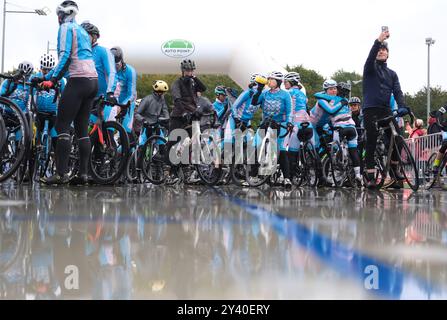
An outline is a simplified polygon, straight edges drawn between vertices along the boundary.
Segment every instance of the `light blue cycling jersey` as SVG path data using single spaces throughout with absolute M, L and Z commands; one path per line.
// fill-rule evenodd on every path
M 55 98 L 56 90 L 52 89 L 48 91 L 44 90 L 40 91 L 35 90 L 33 93 L 37 110 L 41 112 L 53 113 L 57 113 L 58 102 Z M 63 77 L 59 82 L 59 94 L 61 94 L 65 87 L 66 81 Z M 44 76 L 42 72 L 38 72 L 38 73 L 31 77 L 31 79 L 35 77 L 38 78 L 43 78 Z M 51 70 L 50 73 L 54 73 Z
M 287 91 L 277 88 L 277 89 L 265 91 L 261 94 L 258 100 L 258 105 L 259 103 L 263 112 L 263 119 L 270 118 L 279 123 L 285 123 L 292 122 L 292 100 L 290 95 Z
M 309 113 L 308 115 L 307 108 L 307 100 L 308 100 L 305 94 L 300 90 L 298 86 L 294 86 L 288 90 L 291 96 L 292 102 L 292 123 L 296 125 L 297 125 L 304 122 L 309 122 L 310 120 Z
M 98 74 L 98 91 L 97 96 L 105 95 L 110 92 L 115 92 L 117 83 L 117 76 L 114 58 L 110 50 L 95 43 L 92 50 L 96 70 Z
M 54 69 L 53 77 L 59 80 L 63 77 L 68 78 L 97 78 L 98 76 L 95 67 L 90 39 L 85 29 L 78 25 L 74 19 L 68 19 L 59 27 L 57 49 L 59 58 L 59 62 Z M 49 75 L 45 79 L 50 80 Z
M 137 97 L 137 90 L 136 86 L 137 80 L 137 75 L 135 69 L 129 65 L 125 65 L 121 70 L 117 72 L 117 84 L 115 92 L 115 96 L 119 98 L 118 99 L 119 104 L 127 104 L 130 100 L 131 104 L 123 121 L 123 125 L 128 133 L 132 131 L 133 120 L 135 108 L 135 104 Z
M 227 98 L 224 102 L 219 101 L 221 100 L 216 99 L 216 100 L 213 104 L 214 110 L 216 111 L 218 119 L 221 122 L 226 112 L 227 104 L 228 106 L 228 102 Z
M 253 89 L 248 89 L 241 94 L 236 100 L 233 105 L 232 110 L 232 117 L 247 123 L 252 120 L 255 114 L 259 108 L 259 106 L 252 106 L 252 99 L 257 90 Z
M 28 107 L 30 91 L 30 87 L 22 84 L 13 84 L 10 80 L 6 80 L 1 84 L 0 95 L 5 96 L 9 89 L 14 89 L 7 97 L 17 105 L 24 113 L 28 113 Z M 11 85 L 11 88 L 8 87 Z

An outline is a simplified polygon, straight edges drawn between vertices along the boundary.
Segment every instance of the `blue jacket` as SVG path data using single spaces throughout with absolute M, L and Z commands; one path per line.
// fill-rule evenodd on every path
M 62 77 L 71 78 L 69 77 L 97 78 L 98 76 L 95 68 L 90 39 L 86 31 L 72 19 L 71 21 L 67 20 L 60 26 L 58 34 L 58 44 L 57 46 L 59 61 L 55 68 L 52 77 L 59 81 Z M 47 75 L 46 80 L 50 79 Z
M 263 119 L 270 118 L 279 123 L 291 123 L 292 121 L 291 114 L 292 116 L 292 100 L 290 95 L 287 91 L 280 89 L 270 90 L 262 92 L 258 100 L 258 104 L 260 104 L 263 111 Z
M 57 112 L 58 101 L 54 101 L 54 97 L 56 92 L 53 88 L 48 91 L 45 90 L 41 91 L 34 91 L 34 97 L 36 106 L 38 111 L 45 112 Z M 59 82 L 59 94 L 61 94 L 65 87 L 66 81 L 63 77 Z M 43 74 L 39 72 L 32 77 L 42 78 Z
M 118 97 L 119 104 L 126 104 L 129 100 L 133 105 L 137 98 L 137 86 L 136 88 L 137 80 L 137 75 L 135 70 L 131 65 L 126 64 L 124 68 L 117 72 L 117 80 L 118 80 L 115 92 L 115 96 Z
M 113 55 L 109 49 L 95 44 L 92 49 L 94 61 L 96 70 L 98 74 L 98 91 L 97 96 L 105 95 L 110 92 L 115 92 L 117 82 L 116 71 L 115 63 Z
M 306 94 L 300 90 L 297 86 L 296 86 L 289 89 L 289 92 L 291 96 L 292 100 L 292 120 L 294 124 L 299 124 L 303 122 L 308 122 L 309 120 L 309 115 L 307 111 L 307 102 L 308 100 Z
M 399 106 L 403 107 L 406 106 L 403 93 L 401 89 L 397 73 L 388 68 L 386 62 L 381 62 L 376 60 L 381 44 L 378 40 L 376 40 L 371 50 L 365 65 L 364 67 L 363 80 L 363 88 L 364 100 L 362 108 L 367 109 L 373 107 L 391 108 L 390 103 L 392 93 L 393 94 Z
M 259 106 L 252 106 L 252 99 L 255 93 L 255 89 L 248 89 L 241 94 L 236 100 L 233 105 L 232 110 L 232 117 L 241 121 L 246 122 L 251 121 L 253 118 L 255 113 L 259 110 Z
M 29 86 L 25 86 L 22 84 L 16 84 L 18 85 L 11 84 L 11 86 L 15 86 L 15 89 L 6 97 L 8 98 L 18 105 L 17 106 L 25 113 L 28 112 L 28 104 L 29 100 L 30 90 Z M 8 89 L 13 89 L 13 87 L 9 88 L 10 80 L 5 80 L 2 84 L 1 86 L 0 93 L 1 96 L 6 96 L 6 93 L 8 93 Z
M 216 99 L 214 103 L 213 104 L 214 110 L 216 111 L 218 119 L 221 123 L 221 121 L 227 110 L 228 106 L 228 102 L 226 99 L 222 104 L 222 102 Z

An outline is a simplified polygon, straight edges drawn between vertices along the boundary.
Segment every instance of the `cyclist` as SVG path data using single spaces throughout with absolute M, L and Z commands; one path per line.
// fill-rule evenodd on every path
M 292 175 L 296 170 L 296 166 L 298 162 L 298 154 L 300 142 L 298 134 L 299 133 L 301 137 L 309 138 L 309 139 L 313 138 L 313 127 L 310 123 L 310 118 L 307 109 L 307 104 L 308 100 L 306 95 L 302 90 L 301 79 L 299 74 L 295 72 L 289 72 L 284 79 L 284 85 L 291 95 L 292 101 L 292 122 L 294 126 L 294 130 L 290 139 L 289 144 L 288 154 Z M 309 123 L 308 127 L 302 129 L 302 123 Z
M 49 129 L 51 133 L 52 143 L 55 148 L 57 137 L 57 133 L 54 127 L 56 122 L 57 115 L 58 97 L 55 97 L 56 93 L 55 89 L 51 89 L 47 91 L 44 90 L 35 92 L 33 99 L 35 99 L 35 103 L 37 110 L 36 121 L 37 119 L 37 128 L 38 132 L 42 132 L 44 130 L 45 120 L 49 119 Z M 52 71 L 56 64 L 56 60 L 52 55 L 48 54 L 44 54 L 40 60 L 40 71 L 30 79 L 32 83 L 34 78 L 41 79 L 43 78 Z M 62 93 L 66 85 L 66 81 L 63 77 L 58 83 L 59 93 Z M 51 118 L 41 115 L 42 112 L 47 114 L 51 114 L 53 116 Z
M 361 160 L 365 149 L 364 133 L 363 122 L 363 116 L 361 113 L 361 99 L 357 97 L 353 97 L 349 99 L 349 104 L 351 111 L 352 115 L 352 119 L 354 120 L 357 131 L 358 139 L 358 150 Z M 361 167 L 363 173 L 363 161 L 361 161 Z
M 310 123 L 312 124 L 314 131 L 313 133 L 315 148 L 320 151 L 320 135 L 332 135 L 332 131 L 329 125 L 330 121 L 330 116 L 336 112 L 341 106 L 341 102 L 343 99 L 337 96 L 337 82 L 331 79 L 328 79 L 323 84 L 323 92 L 316 94 L 317 102 L 310 112 Z M 323 169 L 320 162 L 320 166 L 318 174 L 319 182 L 319 186 L 325 186 L 327 183 L 324 178 Z
M 228 109 L 228 97 L 227 92 L 225 87 L 221 85 L 220 85 L 215 88 L 216 101 L 213 104 L 214 110 L 216 111 L 219 122 L 222 123 L 225 115 Z
M 188 124 L 187 121 L 186 116 L 194 113 L 197 109 L 199 105 L 199 97 L 200 93 L 205 92 L 207 88 L 195 74 L 196 66 L 195 61 L 189 60 L 183 60 L 180 65 L 182 76 L 173 83 L 171 87 L 171 92 L 174 102 L 174 107 L 170 119 L 169 131 L 172 132 L 177 129 L 182 129 Z M 171 148 L 179 142 L 180 138 L 175 141 L 168 141 L 166 152 L 164 155 L 160 152 L 154 158 L 154 160 L 170 163 L 169 156 Z
M 287 141 L 283 138 L 281 136 L 285 135 L 288 129 L 293 131 L 292 116 L 292 99 L 290 93 L 280 88 L 281 85 L 284 80 L 284 76 L 282 72 L 274 71 L 267 76 L 269 90 L 263 91 L 264 85 L 262 84 L 258 84 L 257 92 L 253 97 L 252 105 L 260 105 L 263 112 L 263 120 L 270 118 L 283 126 L 288 126 L 285 130 L 282 126 L 278 134 L 279 159 L 280 167 L 284 177 L 284 187 L 291 188 L 292 184 L 290 178 L 290 169 L 287 152 Z M 258 141 L 259 133 L 258 131 L 256 140 Z M 262 129 L 262 123 L 260 127 Z
M 79 147 L 79 175 L 73 179 L 73 183 L 86 184 L 87 180 L 88 165 L 91 149 L 90 139 L 88 133 L 88 122 L 91 105 L 98 89 L 98 77 L 95 67 L 89 36 L 83 28 L 75 22 L 75 17 L 79 10 L 77 4 L 73 1 L 64 1 L 57 7 L 56 11 L 60 25 L 58 37 L 58 46 L 59 62 L 53 70 L 44 77 L 46 81 L 42 82 L 42 86 L 47 89 L 51 89 L 56 84 L 65 76 L 68 80 L 59 104 L 56 123 L 56 129 L 58 136 L 56 151 L 56 174 L 42 181 L 48 184 L 68 184 L 68 169 L 69 157 L 71 150 L 72 138 L 70 134 L 70 126 L 73 121 Z
M 142 99 L 139 105 L 135 115 L 135 121 L 136 127 L 141 128 L 142 124 L 146 123 L 149 125 L 153 125 L 159 122 L 159 118 L 169 119 L 169 112 L 167 104 L 165 98 L 165 94 L 169 91 L 169 87 L 166 82 L 161 80 L 157 80 L 153 86 L 153 93 L 149 95 Z M 146 133 L 145 139 L 149 138 L 153 133 Z
M 0 91 L 0 95 L 3 97 L 7 97 L 19 106 L 20 109 L 26 114 L 28 111 L 29 99 L 30 89 L 28 85 L 13 83 L 15 82 L 8 79 L 2 83 Z M 18 75 L 22 81 L 23 78 L 27 82 L 30 78 L 33 72 L 34 68 L 32 62 L 24 61 L 19 64 L 18 69 Z
M 259 106 L 252 106 L 252 99 L 257 90 L 258 85 L 256 81 L 256 77 L 265 78 L 260 73 L 256 73 L 251 76 L 249 83 L 248 89 L 243 92 L 234 102 L 231 110 L 228 110 L 229 114 L 228 118 L 224 126 L 224 150 L 232 150 L 232 145 L 236 142 L 234 141 L 235 131 L 237 127 L 243 134 L 251 125 L 251 121 L 253 118 L 255 113 L 259 110 Z M 247 137 L 247 142 L 251 139 Z
M 117 113 L 118 114 L 126 112 L 122 124 L 126 131 L 130 137 L 133 127 L 133 121 L 137 96 L 137 75 L 135 70 L 132 66 L 125 63 L 124 58 L 123 50 L 119 47 L 115 47 L 110 50 L 114 56 L 117 73 L 117 83 L 115 92 L 115 96 L 117 97 L 119 104 L 127 104 L 130 100 L 130 108 L 127 110 L 118 110 Z
M 86 31 L 89 35 L 92 47 L 92 50 L 95 63 L 95 67 L 98 74 L 98 88 L 97 97 L 102 96 L 106 97 L 108 101 L 115 102 L 116 100 L 114 93 L 116 88 L 117 82 L 116 69 L 114 61 L 114 57 L 109 49 L 99 45 L 98 40 L 100 37 L 100 32 L 98 28 L 93 24 L 89 22 L 85 21 L 81 25 Z
M 376 121 L 387 116 L 392 115 L 391 96 L 393 94 L 398 106 L 397 112 L 401 117 L 411 112 L 406 106 L 404 97 L 397 74 L 386 66 L 389 55 L 389 51 L 388 44 L 384 41 L 389 38 L 389 30 L 381 33 L 375 41 L 364 66 L 363 83 L 364 102 L 362 106 L 362 110 L 364 117 L 364 124 L 366 131 L 366 152 L 367 188 L 376 188 L 375 177 L 376 173 L 374 156 L 377 144 L 378 132 Z M 404 177 L 398 167 L 397 155 L 397 150 L 393 153 L 392 164 L 392 171 L 397 181 L 403 181 Z M 389 138 L 391 134 L 391 130 L 387 130 L 386 133 Z
M 444 123 L 438 123 L 442 130 L 442 144 L 437 155 L 436 159 L 434 160 L 432 172 L 435 177 L 438 173 L 441 162 L 444 155 L 447 150 L 447 124 L 444 120 Z M 443 106 L 445 107 L 442 107 L 434 114 L 438 120 L 440 118 L 439 116 L 447 113 L 447 106 Z

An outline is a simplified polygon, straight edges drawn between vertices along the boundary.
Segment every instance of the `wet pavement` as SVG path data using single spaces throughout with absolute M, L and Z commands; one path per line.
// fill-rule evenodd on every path
M 218 189 L 190 186 L 178 188 L 155 187 L 148 185 L 117 187 L 61 188 L 18 187 L 4 184 L 0 189 L 0 299 L 412 299 L 447 299 L 447 192 L 435 191 L 413 193 L 409 190 L 386 192 L 300 189 L 287 192 L 277 189 L 243 189 L 231 187 Z

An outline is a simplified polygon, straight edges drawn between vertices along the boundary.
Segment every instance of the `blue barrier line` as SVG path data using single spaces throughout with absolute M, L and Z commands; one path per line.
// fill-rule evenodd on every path
M 234 204 L 242 208 L 251 215 L 266 223 L 269 223 L 276 232 L 308 250 L 325 263 L 341 274 L 352 278 L 360 284 L 367 294 L 372 294 L 387 299 L 398 299 L 405 298 L 418 299 L 447 298 L 446 288 L 433 284 L 421 277 L 362 253 L 311 229 L 293 219 L 284 216 L 276 212 L 270 211 L 241 199 L 229 195 L 218 189 L 213 189 Z M 377 274 L 378 285 L 374 287 L 373 274 Z

